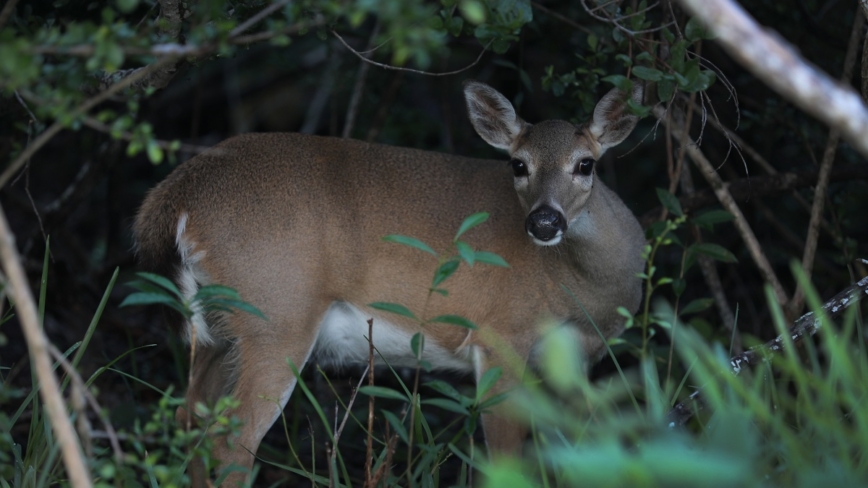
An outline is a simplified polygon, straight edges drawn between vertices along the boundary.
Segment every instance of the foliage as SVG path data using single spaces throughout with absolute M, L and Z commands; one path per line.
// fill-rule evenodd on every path
M 135 309 L 116 310 L 121 297 L 101 292 L 118 262 L 132 266 L 127 228 L 144 192 L 170 168 L 149 163 L 176 163 L 238 131 L 295 130 L 310 120 L 311 132 L 337 134 L 361 73 L 359 59 L 337 42 L 332 30 L 374 62 L 434 72 L 461 71 L 456 77 L 431 78 L 372 67 L 362 93 L 355 136 L 378 142 L 490 157 L 459 120 L 461 79 L 477 77 L 506 92 L 528 122 L 557 117 L 586 122 L 600 95 L 612 85 L 626 91 L 638 79 L 683 122 L 725 181 L 757 176 L 767 166 L 774 172 L 815 171 L 826 150 L 828 130 L 775 96 L 718 50 L 699 23 L 645 1 L 549 3 L 521 0 L 293 1 L 241 32 L 234 31 L 273 2 L 184 1 L 176 19 L 154 0 L 89 3 L 60 0 L 53 2 L 20 2 L 0 30 L 0 156 L 10 163 L 54 124 L 64 127 L 0 194 L 35 283 L 46 233 L 64 236 L 53 252 L 55 278 L 41 289 L 46 331 L 75 365 L 104 409 L 87 414 L 91 421 L 126 415 L 118 434 L 124 456 L 118 460 L 104 437 L 95 437 L 89 458 L 93 475 L 104 485 L 185 485 L 184 467 L 192 454 L 210 462 L 202 430 L 182 430 L 174 423 L 175 393 L 185 380 L 184 353 L 152 325 L 157 319 Z M 458 459 L 456 483 L 469 485 L 475 469 L 490 486 L 723 486 L 811 486 L 827 481 L 846 486 L 864 485 L 865 419 L 857 401 L 865 396 L 866 369 L 862 321 L 851 313 L 839 324 L 825 323 L 817 340 L 806 344 L 800 354 L 773 358 L 754 373 L 729 374 L 726 360 L 737 336 L 749 345 L 779 334 L 785 324 L 732 223 L 734 215 L 709 204 L 698 210 L 682 206 L 686 196 L 708 190 L 684 153 L 683 141 L 646 122 L 625 150 L 612 150 L 598 173 L 639 214 L 653 208 L 673 217 L 647 226 L 645 298 L 637 315 L 621 310 L 628 330 L 610 343 L 610 357 L 591 380 L 577 374 L 579 355 L 553 332 L 543 355 L 545 387 L 530 381 L 520 399 L 533 412 L 534 438 L 524 457 L 487 464 L 468 435 L 477 430 L 479 414 L 495 400 L 484 397 L 491 371 L 476 394 L 441 379 L 425 380 L 424 339 L 418 334 L 410 346 L 419 359 L 413 385 L 401 371 L 378 376 L 378 387 L 361 390 L 376 398 L 378 428 L 368 433 L 359 407 L 351 408 L 327 379 L 349 420 L 335 463 L 312 461 L 293 450 L 306 435 L 297 418 L 319 418 L 326 431 L 332 427 L 331 405 L 318 398 L 311 377 L 309 412 L 283 424 L 293 460 L 279 467 L 318 484 L 353 484 L 350 456 L 367 434 L 376 437 L 375 467 L 388 465 L 389 441 L 413 449 L 392 460 L 397 469 L 382 484 L 435 486 L 448 475 L 444 464 Z M 11 303 L 0 316 L 0 486 L 64 485 L 60 459 L 27 366 Z M 866 194 L 859 177 L 831 184 L 811 280 L 825 297 L 865 272 L 853 259 L 866 253 Z M 743 6 L 824 71 L 839 76 L 852 15 L 849 3 L 808 0 L 792 5 L 762 0 Z M 818 299 L 803 277 L 789 278 L 788 262 L 803 249 L 813 190 L 788 186 L 784 195 L 757 193 L 736 199 L 775 270 L 791 290 L 801 281 L 815 310 Z M 126 302 L 165 303 L 186 315 L 210 306 L 257 314 L 229 289 L 214 286 L 189 299 L 157 276 L 140 275 L 139 292 Z M 386 239 L 434 256 L 428 294 L 445 294 L 449 276 L 463 264 L 503 265 L 502 258 L 469 247 L 458 232 L 448 253 L 442 255 L 411 236 L 390 236 Z M 665 412 L 701 385 L 707 408 L 687 430 L 666 428 Z M 453 315 L 434 316 L 396 304 L 378 303 L 371 306 L 417 320 L 422 328 L 435 322 L 470 328 L 477 325 Z M 720 291 L 735 308 L 734 324 L 715 314 L 720 303 L 697 264 L 709 259 L 720 274 Z M 85 107 L 107 87 L 161 61 L 160 69 L 105 101 Z M 839 146 L 834 167 L 865 163 L 848 145 Z M 221 413 L 226 401 L 213 410 L 201 410 L 231 432 L 234 420 Z M 311 445 L 337 444 L 333 430 L 324 438 L 309 434 Z M 631 106 L 633 113 L 648 116 L 649 107 Z M 434 413 L 456 414 L 439 424 Z M 99 339 L 89 343 L 101 316 Z M 740 157 L 733 134 L 745 149 Z

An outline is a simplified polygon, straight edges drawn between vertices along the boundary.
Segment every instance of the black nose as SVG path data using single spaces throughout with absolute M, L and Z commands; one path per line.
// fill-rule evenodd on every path
M 542 241 L 549 241 L 565 231 L 566 226 L 566 222 L 562 214 L 554 209 L 547 205 L 542 205 L 528 216 L 526 220 L 526 230 L 532 236 Z

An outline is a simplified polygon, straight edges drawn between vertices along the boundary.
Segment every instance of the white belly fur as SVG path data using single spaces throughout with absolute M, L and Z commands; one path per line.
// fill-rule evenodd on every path
M 344 302 L 334 302 L 327 311 L 321 323 L 315 346 L 315 356 L 318 363 L 330 366 L 341 366 L 353 364 L 367 364 L 369 355 L 368 330 L 367 320 L 373 314 L 362 312 L 357 306 Z M 414 334 L 399 327 L 378 316 L 373 316 L 373 337 L 375 361 L 379 364 L 387 363 L 394 367 L 416 367 L 416 362 L 410 346 L 411 339 Z M 443 369 L 473 372 L 472 348 L 468 347 L 458 351 L 449 351 L 426 337 L 422 359 L 429 362 L 435 369 Z

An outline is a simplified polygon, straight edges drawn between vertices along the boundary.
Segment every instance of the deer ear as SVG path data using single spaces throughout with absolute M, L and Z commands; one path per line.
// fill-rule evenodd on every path
M 500 93 L 486 84 L 474 81 L 465 81 L 464 86 L 464 92 L 469 118 L 475 130 L 487 143 L 496 148 L 508 151 L 526 123 L 516 115 L 514 108 L 508 100 Z
M 605 152 L 608 148 L 618 145 L 630 135 L 640 118 L 627 112 L 627 94 L 616 88 L 606 94 L 598 103 L 595 108 L 592 121 L 589 127 L 590 132 L 601 146 L 601 152 Z M 644 84 L 634 81 L 632 93 L 630 97 L 637 105 L 642 103 L 644 91 Z

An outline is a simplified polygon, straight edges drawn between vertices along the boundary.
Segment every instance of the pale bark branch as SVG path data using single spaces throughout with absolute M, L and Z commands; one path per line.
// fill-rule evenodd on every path
M 685 9 L 701 20 L 717 37 L 717 41 L 738 61 L 756 76 L 780 94 L 810 114 L 832 127 L 838 128 L 844 137 L 864 156 L 868 157 L 868 108 L 857 93 L 852 88 L 841 84 L 807 63 L 792 47 L 760 25 L 732 0 L 679 0 Z
M 830 130 L 823 158 L 820 167 L 818 180 L 815 188 L 802 262 L 802 267 L 808 279 L 810 280 L 817 248 L 820 228 L 830 176 L 841 134 L 839 129 L 833 127 Z M 843 84 L 849 84 L 854 70 L 859 38 L 866 18 L 861 14 L 861 7 L 857 7 L 844 63 L 843 73 L 841 79 Z M 800 312 L 804 304 L 804 294 L 802 288 L 797 286 L 793 296 L 788 305 L 790 312 L 794 315 Z
M 783 335 L 760 346 L 754 347 L 729 359 L 732 374 L 737 375 L 746 367 L 755 365 L 765 360 L 770 356 L 781 353 L 790 341 L 794 344 L 817 333 L 823 324 L 821 318 L 816 316 L 814 312 L 810 312 L 797 319 L 787 333 L 789 340 L 785 340 Z M 823 314 L 830 320 L 841 315 L 844 311 L 857 304 L 868 292 L 868 277 L 865 277 L 836 295 L 822 306 Z M 667 417 L 667 423 L 669 427 L 682 426 L 691 418 L 696 410 L 701 407 L 701 390 L 697 389 L 684 401 L 676 405 L 669 413 Z M 868 264 L 868 260 L 862 259 L 863 264 Z
M 786 305 L 788 296 L 762 250 L 754 233 L 740 209 L 735 202 L 726 185 L 711 163 L 699 149 L 693 140 L 689 136 L 684 138 L 687 154 L 713 189 L 723 208 L 734 216 L 734 224 L 764 280 L 772 286 L 777 301 L 782 305 Z M 653 110 L 654 115 L 665 125 L 670 123 L 662 106 L 658 105 Z M 681 141 L 686 128 L 673 123 L 671 128 L 673 136 Z
M 76 488 L 92 487 L 92 483 L 82 451 L 68 416 L 59 388 L 59 383 L 53 372 L 49 350 L 50 344 L 40 326 L 36 306 L 15 245 L 15 240 L 1 206 L 0 209 L 0 260 L 5 271 L 15 302 L 18 318 L 23 331 L 40 386 L 40 393 L 57 440 L 71 485 Z

